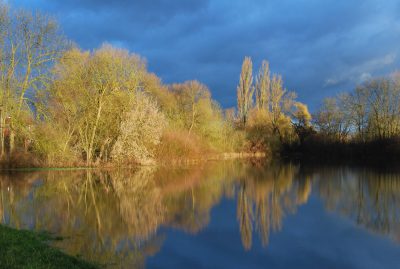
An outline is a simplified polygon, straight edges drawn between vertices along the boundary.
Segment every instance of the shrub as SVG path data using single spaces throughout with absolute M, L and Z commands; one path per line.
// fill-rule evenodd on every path
M 132 104 L 132 109 L 125 113 L 124 118 L 120 126 L 120 133 L 112 149 L 111 156 L 116 162 L 122 162 L 133 161 L 142 164 L 150 164 L 154 163 L 154 154 L 156 147 L 160 142 L 161 137 L 165 124 L 165 120 L 164 115 L 160 112 L 156 103 L 143 93 L 137 92 Z
M 159 160 L 163 162 L 178 162 L 184 160 L 191 160 L 204 158 L 207 154 L 211 153 L 211 151 L 207 144 L 198 136 L 194 134 L 184 130 L 168 130 L 162 135 L 161 143 L 158 148 L 156 155 Z

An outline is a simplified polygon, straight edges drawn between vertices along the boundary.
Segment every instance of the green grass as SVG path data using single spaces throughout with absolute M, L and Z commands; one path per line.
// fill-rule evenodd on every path
M 40 269 L 44 268 L 49 269 L 75 268 L 94 269 L 98 267 L 79 258 L 67 255 L 56 248 L 49 246 L 46 242 L 50 240 L 58 240 L 46 234 L 23 230 L 17 230 L 1 225 L 0 226 L 0 268 L 17 269 L 23 268 L 30 269 Z

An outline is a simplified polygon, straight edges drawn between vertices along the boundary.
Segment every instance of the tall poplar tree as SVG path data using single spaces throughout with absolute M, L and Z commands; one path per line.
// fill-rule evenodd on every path
M 252 85 L 253 80 L 252 73 L 252 62 L 250 57 L 245 57 L 244 61 L 243 61 L 239 84 L 237 88 L 237 99 L 238 111 L 239 117 L 244 126 L 246 125 L 247 117 L 252 105 L 252 101 L 254 92 L 254 88 Z
M 258 109 L 266 109 L 269 111 L 270 88 L 270 74 L 269 65 L 268 61 L 264 60 L 263 59 L 262 65 L 256 78 L 256 84 L 255 88 L 256 94 L 256 105 Z

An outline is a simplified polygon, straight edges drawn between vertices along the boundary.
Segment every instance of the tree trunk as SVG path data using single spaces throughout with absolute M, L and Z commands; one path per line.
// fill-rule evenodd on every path
M 9 143 L 9 156 L 11 157 L 14 151 L 15 147 L 15 135 L 14 131 L 11 126 L 10 130 Z
M 192 107 L 192 116 L 191 125 L 189 129 L 189 134 L 191 134 L 191 132 L 194 126 L 195 116 L 196 112 L 195 111 L 195 106 L 193 102 Z
M 5 126 L 3 118 L 3 110 L 0 110 L 0 158 L 3 158 L 5 151 L 4 149 L 5 145 L 5 141 L 4 128 Z
M 94 124 L 92 132 L 89 143 L 88 153 L 87 160 L 87 165 L 89 166 L 92 162 L 92 158 L 94 142 L 95 137 L 102 110 L 102 106 L 103 106 L 102 102 L 100 100 L 98 110 L 97 112 L 95 124 Z

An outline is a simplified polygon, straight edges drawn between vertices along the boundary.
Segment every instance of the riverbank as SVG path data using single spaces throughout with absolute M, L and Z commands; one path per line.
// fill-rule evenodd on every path
M 57 269 L 67 268 L 84 269 L 92 269 L 99 268 L 95 265 L 84 261 L 79 258 L 67 255 L 56 248 L 51 247 L 46 243 L 50 240 L 58 240 L 48 235 L 25 230 L 18 230 L 1 225 L 0 226 L 0 268 L 16 269 L 27 268 L 41 269 L 44 268 L 48 269 L 52 268 Z
M 180 158 L 174 157 L 156 160 L 154 163 L 145 164 L 121 162 L 96 163 L 91 166 L 85 166 L 85 163 L 65 163 L 61 161 L 55 164 L 49 164 L 42 162 L 34 161 L 34 158 L 29 158 L 29 156 L 24 156 L 20 155 L 11 159 L 3 158 L 5 159 L 0 160 L 0 170 L 5 171 L 32 171 L 46 169 L 60 169 L 64 170 L 71 169 L 90 169 L 103 168 L 108 169 L 125 167 L 130 168 L 139 166 L 170 165 L 179 165 L 203 163 L 209 161 L 218 161 L 240 159 L 255 159 L 272 157 L 264 152 L 226 152 L 224 153 L 220 153 L 206 154 L 202 156 L 189 158 L 185 157 Z

